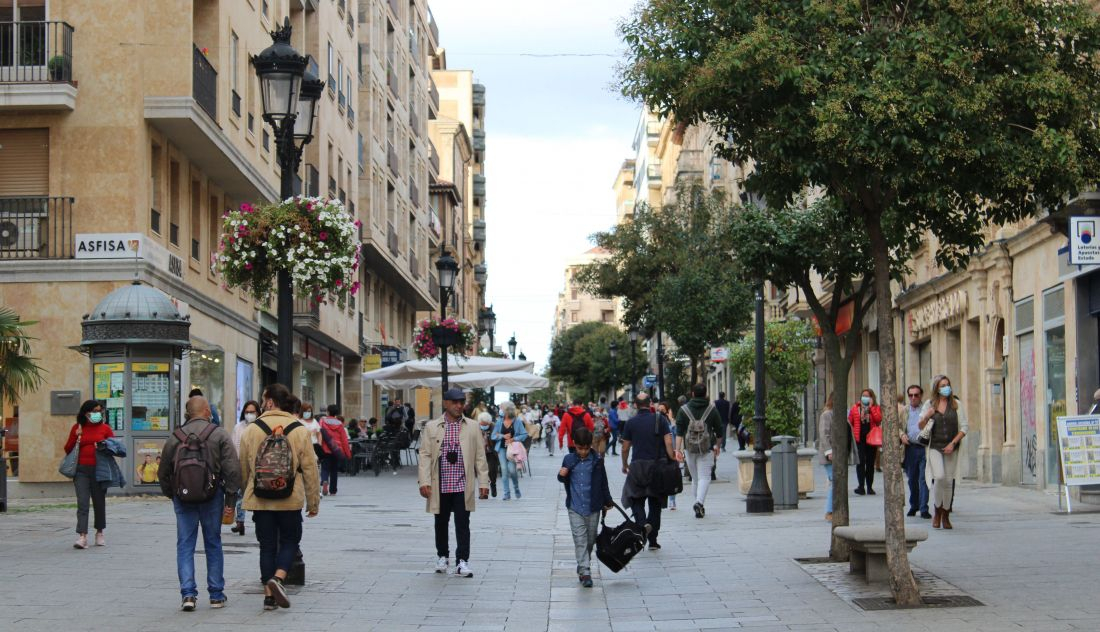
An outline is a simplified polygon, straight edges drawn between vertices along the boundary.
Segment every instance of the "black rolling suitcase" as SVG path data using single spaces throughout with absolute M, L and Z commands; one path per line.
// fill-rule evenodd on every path
M 620 506 L 615 503 L 615 508 L 622 514 L 626 521 L 614 528 L 608 527 L 602 518 L 601 523 L 601 530 L 597 537 L 596 546 L 596 557 L 613 572 L 617 573 L 625 567 L 637 553 L 643 550 L 646 542 L 644 528 L 630 519 Z

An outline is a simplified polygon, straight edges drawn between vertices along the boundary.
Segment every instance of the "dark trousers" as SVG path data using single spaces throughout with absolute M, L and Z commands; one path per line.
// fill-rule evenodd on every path
M 302 510 L 276 511 L 253 510 L 254 529 L 260 546 L 260 562 L 261 582 L 265 583 L 274 576 L 277 570 L 289 571 L 299 548 L 302 535 Z
M 455 559 L 469 561 L 470 541 L 470 512 L 465 509 L 465 492 L 456 492 L 452 493 L 440 494 L 440 512 L 435 515 L 435 536 L 437 553 L 438 557 L 449 558 L 449 524 L 451 515 L 454 514 L 455 528 L 457 544 Z
M 94 510 L 94 527 L 97 531 L 105 529 L 106 524 L 105 503 L 107 489 L 105 484 L 96 481 L 95 465 L 78 465 L 74 483 L 77 500 L 77 524 L 76 533 L 81 534 L 88 534 L 89 503 Z
M 325 454 L 320 461 L 321 467 L 321 483 L 328 483 L 329 493 L 333 494 L 337 493 L 340 458 L 337 454 Z
M 616 455 L 618 453 L 614 450 L 618 441 L 619 433 L 617 429 L 611 431 L 610 439 L 608 445 L 609 450 L 612 455 Z
M 734 429 L 734 433 L 737 439 L 739 447 L 739 450 L 743 451 L 746 447 L 746 442 L 741 432 L 740 432 L 742 424 L 740 421 L 736 423 L 731 423 Z
M 878 446 L 872 446 L 863 442 L 856 444 L 859 451 L 860 463 L 856 465 L 856 470 L 858 483 L 858 487 L 871 490 L 873 487 L 875 472 L 875 459 Z
M 497 488 L 496 485 L 500 472 L 500 463 L 495 451 L 489 451 L 487 448 L 486 452 L 486 456 L 488 464 L 488 473 L 490 481 L 490 485 L 493 496 L 495 497 Z
M 638 498 L 632 499 L 631 508 L 634 520 L 638 525 L 650 524 L 652 529 L 649 535 L 649 540 L 650 544 L 657 542 L 661 521 L 662 499 L 655 497 L 649 497 L 647 498 Z M 648 501 L 648 514 L 645 508 Z
M 911 443 L 905 447 L 905 467 L 909 488 L 909 505 L 911 510 L 915 511 L 928 512 L 928 504 L 929 492 L 925 476 L 926 456 L 926 447 L 918 444 Z

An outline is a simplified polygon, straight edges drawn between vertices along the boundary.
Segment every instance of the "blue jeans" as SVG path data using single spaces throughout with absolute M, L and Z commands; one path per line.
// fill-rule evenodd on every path
M 221 518 L 224 501 L 223 490 L 219 488 L 214 498 L 204 503 L 198 504 L 183 503 L 174 498 L 173 503 L 176 516 L 177 532 L 177 568 L 180 585 L 180 592 L 183 597 L 197 597 L 198 593 L 195 577 L 195 566 L 194 559 L 198 530 L 201 524 L 206 559 L 208 591 L 211 599 L 225 599 L 224 562 L 221 535 Z
M 833 509 L 833 464 L 831 463 L 827 463 L 822 467 L 824 467 L 827 479 L 830 483 L 828 489 L 825 506 L 825 513 L 832 513 Z
M 498 456 L 500 463 L 503 482 L 504 486 L 503 493 L 503 497 L 506 499 L 511 497 L 509 482 L 510 479 L 514 487 L 517 499 L 522 497 L 519 489 L 518 478 L 518 471 L 515 462 L 507 459 L 506 450 L 498 450 Z
M 921 445 L 911 443 L 905 447 L 905 467 L 910 491 L 909 498 L 910 510 L 915 511 L 928 512 L 929 491 L 925 477 L 926 457 L 926 447 Z
M 235 518 L 237 522 L 244 522 L 245 518 L 245 511 L 243 508 L 243 490 L 240 494 L 239 492 L 237 498 L 235 505 L 235 510 L 236 514 Z
M 298 551 L 302 534 L 302 510 L 275 511 L 257 510 L 252 513 L 257 540 L 260 545 L 260 560 L 261 582 L 265 583 L 274 576 L 277 570 L 289 571 Z
M 340 461 L 338 456 L 334 454 L 325 454 L 321 460 L 321 483 L 328 483 L 329 493 L 333 494 L 337 493 L 339 466 Z

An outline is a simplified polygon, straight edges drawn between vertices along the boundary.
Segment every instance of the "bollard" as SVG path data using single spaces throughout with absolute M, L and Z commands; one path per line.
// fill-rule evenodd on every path
M 783 435 L 773 437 L 774 444 L 771 451 L 773 492 L 774 504 L 776 509 L 798 509 L 798 488 L 797 449 L 794 444 L 796 437 Z

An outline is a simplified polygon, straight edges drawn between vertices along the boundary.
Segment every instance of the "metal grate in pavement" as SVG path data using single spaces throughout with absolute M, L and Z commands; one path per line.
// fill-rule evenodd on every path
M 967 595 L 945 595 L 941 596 L 934 596 L 922 597 L 923 605 L 913 608 L 941 608 L 985 606 L 981 602 Z M 872 597 L 870 598 L 856 598 L 851 601 L 864 610 L 871 611 L 909 609 L 909 607 L 898 606 L 892 597 Z

